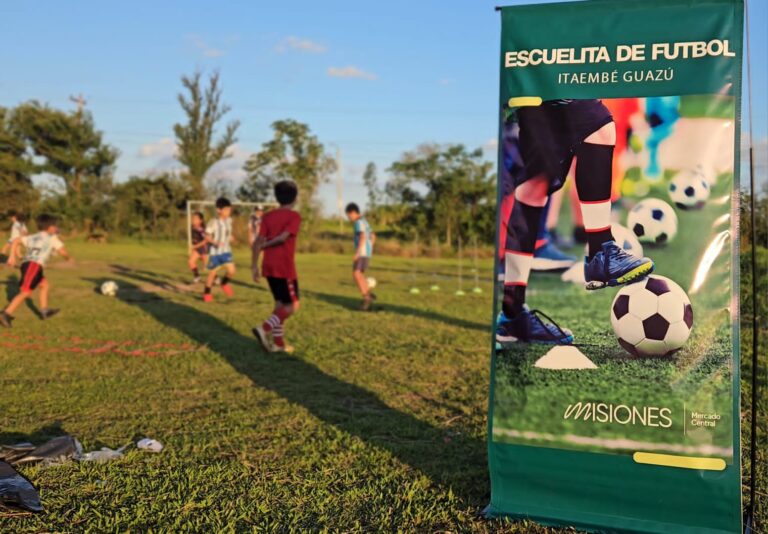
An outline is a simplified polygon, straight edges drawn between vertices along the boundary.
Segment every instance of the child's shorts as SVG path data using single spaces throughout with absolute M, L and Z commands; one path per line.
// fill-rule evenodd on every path
M 233 263 L 233 258 L 232 253 L 224 253 L 216 255 L 210 255 L 207 268 L 210 270 L 212 270 L 227 264 Z
M 23 293 L 30 293 L 36 289 L 39 285 L 45 279 L 42 265 L 32 261 L 22 262 L 21 269 L 20 291 Z
M 280 302 L 286 305 L 291 305 L 299 300 L 299 290 L 298 281 L 281 278 L 267 277 L 267 281 L 275 301 Z

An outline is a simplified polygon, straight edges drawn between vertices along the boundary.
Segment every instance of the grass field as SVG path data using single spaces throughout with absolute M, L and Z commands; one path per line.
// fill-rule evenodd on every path
M 349 257 L 338 255 L 300 255 L 303 310 L 288 322 L 287 334 L 298 350 L 293 357 L 263 355 L 251 337 L 249 328 L 270 311 L 270 297 L 264 287 L 247 283 L 246 266 L 241 263 L 234 300 L 203 305 L 196 289 L 187 286 L 183 248 L 166 243 L 75 244 L 68 244 L 79 262 L 74 269 L 56 260 L 48 273 L 54 287 L 52 304 L 63 308 L 62 315 L 44 324 L 23 307 L 13 330 L 0 332 L 0 443 L 39 442 L 68 432 L 83 442 L 86 450 L 122 446 L 146 435 L 161 440 L 167 448 L 158 455 L 129 449 L 125 458 L 104 464 L 70 462 L 59 466 L 22 468 L 40 490 L 46 512 L 35 515 L 0 508 L 0 532 L 296 530 L 300 529 L 436 531 L 561 532 L 527 523 L 487 521 L 477 516 L 489 499 L 485 446 L 491 281 L 480 279 L 484 294 L 455 297 L 455 262 L 417 261 L 422 295 L 410 296 L 414 261 L 377 257 L 372 272 L 379 281 L 380 309 L 368 315 L 355 311 L 358 301 L 349 276 Z M 99 296 L 94 289 L 104 279 L 116 279 L 122 288 L 118 299 Z M 433 269 L 448 275 L 438 279 L 442 292 L 427 292 Z M 2 276 L 11 291 L 16 273 L 3 269 Z
M 167 449 L 155 455 L 131 449 L 125 458 L 105 464 L 75 463 L 22 469 L 40 490 L 46 512 L 36 515 L 0 511 L 0 532 L 224 530 L 328 528 L 334 530 L 498 530 L 513 532 L 544 532 L 532 525 L 490 523 L 476 517 L 489 500 L 485 447 L 491 279 L 483 281 L 484 294 L 454 297 L 455 279 L 443 279 L 440 294 L 425 291 L 431 280 L 422 276 L 423 295 L 410 296 L 411 262 L 378 257 L 371 272 L 379 281 L 380 311 L 357 313 L 358 299 L 350 277 L 350 257 L 337 255 L 299 256 L 303 309 L 287 326 L 287 338 L 298 348 L 294 357 L 263 355 L 249 330 L 272 309 L 266 288 L 248 283 L 244 250 L 235 252 L 241 262 L 234 300 L 207 305 L 186 284 L 184 248 L 165 243 L 69 244 L 78 265 L 73 268 L 57 261 L 51 265 L 52 304 L 64 308 L 60 316 L 44 324 L 23 307 L 12 331 L 0 331 L 0 443 L 36 442 L 68 432 L 83 442 L 85 450 L 121 446 L 146 435 L 161 440 Z M 104 278 L 117 280 L 122 289 L 118 298 L 101 297 L 94 290 Z M 2 270 L 10 291 L 16 273 Z M 450 275 L 456 269 L 447 261 L 439 267 Z M 432 264 L 424 261 L 420 268 L 431 273 Z

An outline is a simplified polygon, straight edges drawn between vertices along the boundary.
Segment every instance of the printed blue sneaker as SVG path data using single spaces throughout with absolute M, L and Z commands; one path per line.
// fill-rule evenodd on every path
M 586 284 L 586 289 L 593 290 L 635 282 L 641 280 L 653 272 L 655 266 L 652 260 L 646 257 L 639 258 L 627 252 L 617 245 L 615 241 L 610 241 L 602 244 L 602 249 L 589 261 L 585 257 L 584 264 L 584 273 Z
M 519 342 L 524 342 L 567 345 L 572 343 L 574 338 L 570 330 L 559 327 L 550 317 L 538 310 L 530 310 L 526 305 L 522 312 L 512 319 L 505 316 L 503 312 L 499 314 L 496 331 L 496 341 L 502 345 Z M 542 317 L 548 322 L 543 322 Z
M 536 271 L 543 271 L 566 270 L 576 263 L 577 259 L 563 252 L 555 245 L 551 241 L 535 250 L 531 268 Z

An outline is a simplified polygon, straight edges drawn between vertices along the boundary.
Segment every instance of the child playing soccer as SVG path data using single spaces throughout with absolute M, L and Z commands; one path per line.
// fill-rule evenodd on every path
M 298 192 L 296 184 L 291 181 L 281 181 L 274 185 L 274 193 L 280 207 L 270 211 L 264 215 L 259 234 L 252 248 L 252 275 L 255 282 L 260 280 L 258 261 L 260 253 L 264 251 L 261 273 L 266 278 L 275 301 L 275 305 L 272 315 L 260 326 L 253 328 L 253 332 L 266 351 L 291 353 L 294 349 L 284 341 L 284 322 L 299 309 L 299 290 L 294 258 L 297 238 L 302 218 L 293 208 Z
M 263 206 L 257 204 L 254 209 L 248 221 L 248 230 L 249 246 L 253 247 L 253 244 L 258 236 L 264 212 Z
M 584 260 L 586 288 L 592 290 L 629 283 L 642 279 L 654 270 L 653 261 L 648 258 L 637 258 L 623 250 L 615 241 L 611 231 L 611 198 L 612 162 L 616 133 L 612 115 L 599 100 L 564 100 L 546 101 L 537 106 L 520 107 L 517 111 L 519 126 L 519 152 L 513 153 L 519 163 L 514 174 L 514 205 L 509 216 L 505 248 L 504 297 L 495 337 L 499 343 L 532 342 L 569 345 L 574 340 L 571 331 L 561 328 L 542 313 L 529 309 L 526 303 L 526 289 L 532 265 L 537 233 L 549 195 L 562 187 L 575 157 L 575 183 L 587 238 L 588 252 Z
M 28 231 L 22 214 L 21 214 L 14 211 L 10 213 L 10 218 L 12 223 L 11 228 L 10 236 L 8 240 L 4 245 L 2 249 L 2 254 L 4 257 L 9 255 L 15 240 L 21 237 L 28 235 Z
M 361 215 L 359 206 L 354 203 L 349 203 L 346 207 L 345 211 L 348 218 L 353 224 L 355 252 L 353 259 L 353 278 L 359 289 L 363 298 L 361 310 L 368 311 L 376 297 L 369 288 L 367 280 L 364 274 L 369 265 L 372 254 L 375 237 L 367 220 Z
M 200 275 L 198 267 L 198 261 L 205 266 L 208 256 L 208 250 L 209 242 L 206 236 L 206 229 L 203 214 L 200 212 L 195 212 L 192 216 L 191 235 L 192 245 L 188 261 L 188 265 L 193 274 L 193 283 L 200 283 Z
M 57 252 L 67 260 L 72 260 L 58 236 L 57 219 L 49 215 L 40 215 L 37 219 L 39 232 L 35 234 L 22 236 L 14 241 L 8 262 L 11 267 L 15 265 L 19 250 L 22 244 L 26 250 L 21 265 L 21 272 L 20 291 L 0 314 L 0 325 L 10 328 L 14 319 L 13 315 L 16 310 L 32 293 L 36 288 L 40 288 L 39 296 L 41 319 L 47 319 L 58 313 L 59 309 L 49 308 L 48 297 L 50 286 L 44 275 L 44 267 L 53 252 Z
M 221 280 L 221 288 L 227 297 L 232 297 L 234 293 L 229 282 L 235 273 L 235 266 L 233 260 L 231 245 L 233 241 L 231 213 L 231 203 L 227 198 L 221 197 L 216 200 L 217 218 L 209 222 L 205 231 L 207 241 L 210 243 L 208 268 L 209 272 L 206 280 L 203 298 L 204 302 L 212 302 L 213 298 L 211 291 L 219 269 L 224 267 L 225 273 Z

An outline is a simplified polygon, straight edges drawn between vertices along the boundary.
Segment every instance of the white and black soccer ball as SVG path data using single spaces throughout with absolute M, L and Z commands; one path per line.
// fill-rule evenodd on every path
M 695 209 L 700 209 L 704 206 L 710 195 L 710 185 L 702 171 L 698 169 L 687 170 L 677 174 L 672 180 L 669 185 L 669 194 L 672 201 L 677 207 L 684 210 Z
M 640 241 L 657 244 L 663 244 L 673 240 L 677 232 L 678 220 L 674 208 L 662 200 L 654 198 L 649 198 L 641 201 L 630 210 L 627 220 L 627 227 L 633 231 Z
M 666 277 L 651 275 L 642 281 L 624 286 L 617 294 L 611 306 L 611 323 L 620 345 L 630 354 L 637 357 L 655 357 L 668 356 L 679 350 L 689 338 L 693 325 L 693 310 L 688 296 L 679 285 Z
M 119 289 L 117 283 L 113 281 L 105 281 L 100 287 L 100 291 L 102 295 L 108 296 L 112 297 L 116 295 Z
M 370 289 L 372 289 L 376 287 L 377 285 L 377 280 L 373 277 L 368 277 L 367 280 L 367 284 Z

